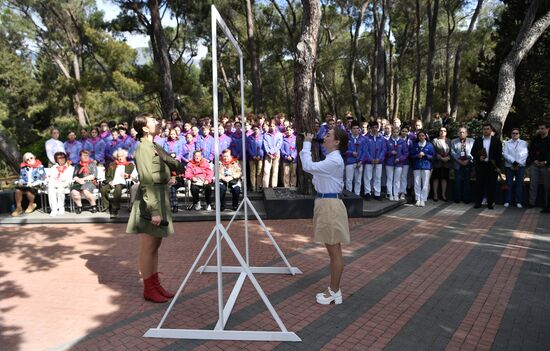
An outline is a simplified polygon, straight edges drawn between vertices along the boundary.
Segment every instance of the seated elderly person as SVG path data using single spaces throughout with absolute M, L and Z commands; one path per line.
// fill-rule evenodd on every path
M 89 151 L 83 149 L 80 153 L 80 161 L 75 166 L 73 177 L 74 182 L 71 187 L 71 196 L 76 206 L 76 214 L 80 214 L 82 211 L 82 205 L 81 196 L 83 195 L 89 202 L 91 207 L 90 212 L 94 213 L 98 211 L 96 204 L 96 199 L 93 193 L 96 188 L 97 181 L 98 169 L 95 163 L 91 160 Z
M 19 179 L 15 182 L 16 186 L 15 194 L 16 208 L 14 212 L 11 215 L 15 217 L 20 216 L 23 212 L 22 203 L 24 193 L 30 203 L 24 213 L 31 213 L 38 207 L 34 201 L 39 188 L 44 182 L 46 178 L 46 173 L 43 165 L 32 153 L 28 152 L 23 155 L 23 163 L 20 164 L 20 174 Z
M 105 175 L 106 183 L 101 188 L 102 197 L 106 208 L 108 208 L 110 215 L 113 217 L 117 215 L 120 208 L 120 202 L 122 194 L 122 190 L 128 186 L 127 181 L 135 181 L 137 178 L 137 171 L 135 165 L 127 160 L 128 156 L 128 151 L 119 147 L 113 154 L 114 161 L 107 167 Z M 109 199 L 109 194 L 113 189 L 113 198 Z
M 57 152 L 53 155 L 56 162 L 50 169 L 48 180 L 48 197 L 51 210 L 50 216 L 63 215 L 65 212 L 65 194 L 69 189 L 71 184 L 74 171 L 74 168 L 68 163 L 67 156 L 64 152 Z
M 211 211 L 211 197 L 213 177 L 213 172 L 208 161 L 202 157 L 202 154 L 200 150 L 196 150 L 193 154 L 193 158 L 187 165 L 185 174 L 185 178 L 191 181 L 191 192 L 193 200 L 193 204 L 188 209 L 200 210 L 201 208 L 199 197 L 200 188 L 204 190 L 205 200 L 207 205 L 206 209 Z
M 225 211 L 225 199 L 226 191 L 229 187 L 232 195 L 232 206 L 233 210 L 237 210 L 241 187 L 241 181 L 242 173 L 239 160 L 232 157 L 230 149 L 226 149 L 222 152 L 219 167 L 220 205 L 220 211 Z

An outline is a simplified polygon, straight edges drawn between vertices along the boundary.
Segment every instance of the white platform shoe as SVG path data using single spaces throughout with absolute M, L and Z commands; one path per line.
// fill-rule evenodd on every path
M 325 292 L 319 293 L 316 296 L 317 303 L 324 305 L 328 305 L 334 301 L 335 304 L 341 304 L 343 301 L 342 296 L 341 289 L 336 292 L 333 292 L 329 286 L 327 289 L 329 296 L 325 296 Z

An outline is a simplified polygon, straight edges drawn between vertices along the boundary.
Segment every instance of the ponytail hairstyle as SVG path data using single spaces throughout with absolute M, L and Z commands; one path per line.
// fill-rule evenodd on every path
M 134 119 L 133 123 L 133 127 L 136 131 L 136 140 L 139 140 L 145 136 L 146 134 L 142 128 L 146 127 L 147 122 L 147 118 L 157 118 L 156 116 L 150 113 L 142 113 L 137 116 Z
M 349 137 L 346 131 L 343 130 L 339 128 L 335 128 L 331 129 L 333 130 L 334 139 L 339 141 L 339 142 L 338 146 L 339 150 L 342 154 L 346 152 L 348 147 Z

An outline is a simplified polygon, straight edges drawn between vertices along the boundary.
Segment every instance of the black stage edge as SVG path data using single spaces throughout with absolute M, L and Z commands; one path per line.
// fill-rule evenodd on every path
M 264 190 L 264 202 L 266 214 L 268 219 L 294 219 L 313 218 L 314 196 L 299 194 L 296 188 L 268 188 Z M 352 218 L 363 217 L 363 198 L 345 190 L 342 199 L 347 209 L 348 217 Z

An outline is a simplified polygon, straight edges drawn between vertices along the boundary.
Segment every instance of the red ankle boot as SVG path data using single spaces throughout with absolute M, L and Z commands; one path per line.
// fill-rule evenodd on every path
M 175 296 L 173 293 L 167 291 L 161 286 L 158 272 L 156 273 L 154 273 L 152 277 L 155 279 L 155 285 L 159 293 L 163 296 L 167 298 L 171 298 Z
M 161 294 L 157 288 L 156 283 L 158 278 L 156 276 L 156 272 L 155 274 L 143 280 L 144 284 L 144 298 L 147 300 L 157 303 L 164 303 L 168 301 L 168 298 L 167 298 Z

